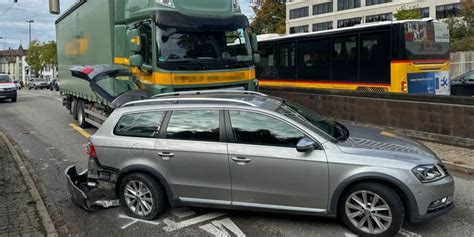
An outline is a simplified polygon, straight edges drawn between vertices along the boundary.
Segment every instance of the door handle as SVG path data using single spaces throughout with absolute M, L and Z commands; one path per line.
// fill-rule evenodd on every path
M 170 152 L 158 152 L 158 156 L 159 156 L 164 160 L 168 160 L 173 157 L 175 156 L 175 154 Z
M 232 157 L 231 159 L 235 162 L 240 165 L 243 165 L 247 163 L 251 162 L 251 159 L 244 157 Z

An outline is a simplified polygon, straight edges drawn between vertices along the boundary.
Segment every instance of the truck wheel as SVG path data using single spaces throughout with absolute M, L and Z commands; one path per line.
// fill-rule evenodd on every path
M 77 103 L 77 121 L 80 127 L 83 128 L 88 128 L 92 126 L 90 124 L 86 122 L 85 117 L 84 102 L 81 100 L 80 99 Z
M 394 190 L 387 186 L 377 183 L 360 183 L 355 185 L 345 192 L 340 201 L 339 210 L 339 215 L 344 223 L 351 231 L 360 236 L 393 236 L 398 233 L 403 223 L 404 217 L 404 208 L 399 196 Z
M 74 120 L 77 120 L 77 100 L 73 98 L 72 97 L 71 102 L 70 113 L 73 117 Z
M 119 194 L 122 207 L 126 214 L 132 217 L 148 220 L 153 220 L 160 214 L 164 212 L 166 204 L 166 198 L 164 190 L 154 178 L 146 174 L 138 173 L 133 173 L 125 177 L 120 184 Z

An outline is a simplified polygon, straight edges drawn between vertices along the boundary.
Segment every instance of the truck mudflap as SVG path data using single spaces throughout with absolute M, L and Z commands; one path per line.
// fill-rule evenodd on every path
M 87 170 L 86 170 L 78 174 L 75 166 L 70 166 L 65 170 L 65 174 L 67 178 L 67 186 L 68 190 L 71 195 L 71 198 L 74 203 L 84 209 L 91 212 L 97 211 L 103 208 L 115 207 L 121 205 L 115 194 L 112 190 L 102 189 L 95 187 L 94 183 L 88 183 L 87 176 Z

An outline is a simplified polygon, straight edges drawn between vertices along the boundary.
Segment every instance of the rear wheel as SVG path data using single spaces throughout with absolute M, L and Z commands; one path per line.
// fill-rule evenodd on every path
M 404 217 L 404 210 L 403 205 L 397 193 L 392 189 L 384 185 L 376 183 L 360 183 L 350 188 L 342 197 L 339 207 L 339 215 L 346 226 L 355 233 L 361 236 L 393 236 L 398 233 L 403 223 Z
M 91 126 L 87 121 L 86 123 L 85 116 L 85 109 L 84 102 L 81 100 L 80 99 L 77 103 L 77 109 L 76 107 L 77 113 L 77 121 L 80 127 L 83 128 L 88 128 Z
M 17 97 L 16 96 L 12 98 L 11 99 L 12 102 L 16 102 L 17 101 Z
M 133 217 L 148 220 L 155 219 L 158 215 L 164 212 L 166 200 L 164 190 L 155 179 L 149 175 L 140 173 L 134 173 L 126 176 L 122 181 L 120 185 L 120 193 L 119 191 L 121 205 L 126 214 Z

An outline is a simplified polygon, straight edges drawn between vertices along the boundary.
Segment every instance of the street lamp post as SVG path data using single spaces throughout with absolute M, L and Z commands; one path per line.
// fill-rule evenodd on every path
M 30 19 L 26 21 L 29 25 L 29 44 L 28 48 L 30 46 L 31 42 L 31 23 L 33 23 L 35 22 L 31 19 Z

